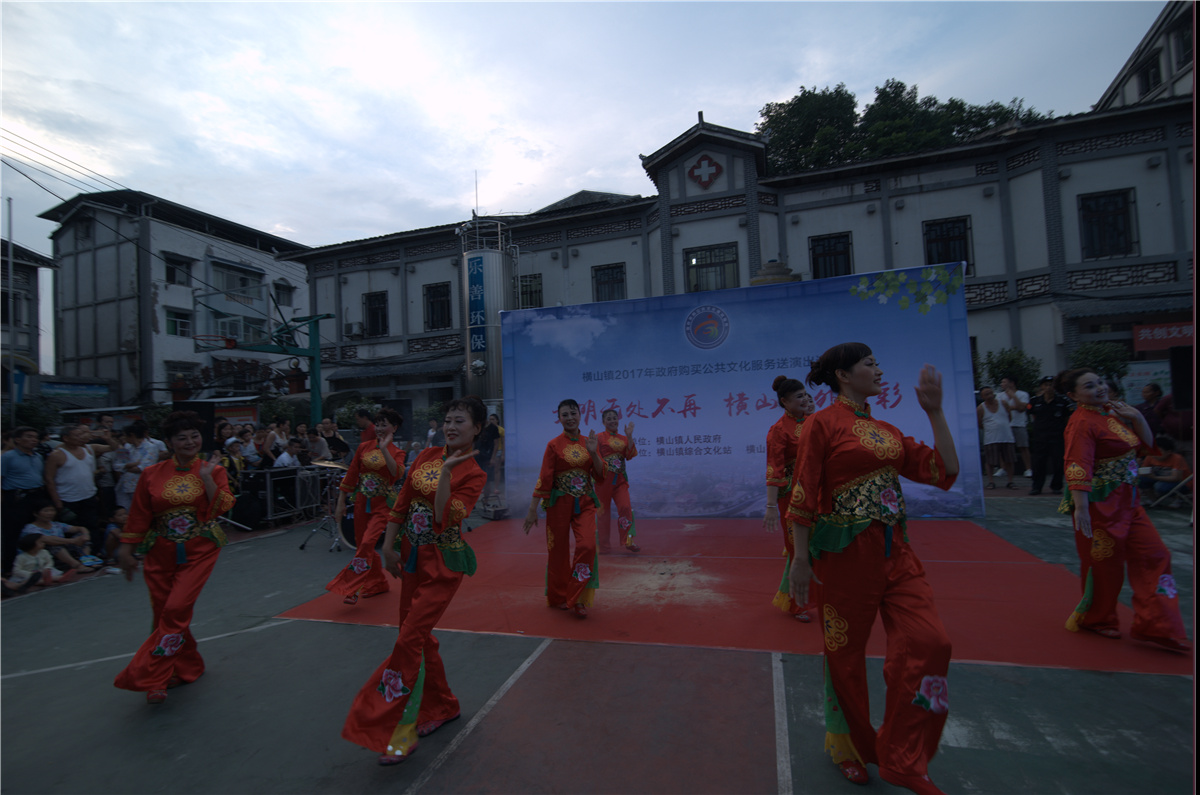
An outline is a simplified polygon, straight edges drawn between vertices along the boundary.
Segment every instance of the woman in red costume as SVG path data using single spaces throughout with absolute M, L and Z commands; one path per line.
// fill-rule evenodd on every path
M 147 467 L 140 475 L 117 552 L 118 562 L 130 582 L 138 565 L 134 552 L 144 553 L 144 577 L 149 591 L 153 615 L 153 631 L 113 683 L 119 688 L 147 693 L 148 704 L 164 703 L 169 688 L 195 681 L 204 673 L 204 663 L 189 627 L 196 600 L 210 575 L 226 538 L 216 519 L 235 505 L 225 469 L 214 461 L 201 458 L 203 420 L 195 412 L 174 412 L 161 427 L 173 453 L 170 458 Z
M 472 396 L 450 402 L 444 420 L 445 447 L 433 446 L 420 452 L 391 512 L 384 539 L 383 552 L 387 572 L 402 580 L 398 636 L 390 656 L 379 666 L 358 693 L 343 727 L 342 737 L 380 754 L 378 764 L 391 765 L 405 761 L 417 747 L 418 739 L 459 716 L 461 706 L 449 687 L 433 630 L 466 575 L 471 576 L 477 568 L 474 553 L 461 536 L 461 523 L 469 516 L 486 483 L 486 475 L 475 460 L 474 442 L 486 420 L 486 409 L 479 399 Z
M 598 548 L 600 552 L 611 552 L 611 503 L 615 501 L 617 507 L 619 532 L 622 546 L 630 552 L 637 552 L 641 549 L 634 541 L 636 530 L 629 494 L 629 488 L 625 462 L 637 456 L 638 452 L 632 436 L 635 425 L 631 422 L 626 424 L 623 435 L 617 433 L 620 414 L 614 409 L 606 409 L 601 416 L 606 430 L 597 435 L 599 455 L 605 464 L 605 474 L 597 481 L 595 489 L 600 509 L 597 516 Z
M 1059 511 L 1073 514 L 1076 547 L 1080 560 L 1083 598 L 1065 625 L 1071 632 L 1083 628 L 1115 640 L 1121 637 L 1116 608 L 1127 565 L 1133 594 L 1134 620 L 1130 635 L 1135 639 L 1155 643 L 1176 651 L 1189 651 L 1171 568 L 1171 556 L 1139 501 L 1137 490 L 1138 465 L 1136 456 L 1156 452 L 1150 427 L 1139 410 L 1120 401 L 1111 401 L 1106 382 L 1088 369 L 1075 369 L 1059 375 L 1057 388 L 1079 404 L 1065 430 L 1065 495 Z
M 378 555 L 374 550 L 388 523 L 390 500 L 397 481 L 404 473 L 405 454 L 392 440 L 402 423 L 400 415 L 391 408 L 383 408 L 374 418 L 375 430 L 374 437 L 362 442 L 356 451 L 348 472 L 341 482 L 335 512 L 336 526 L 340 527 L 346 511 L 347 494 L 354 494 L 354 527 L 357 543 L 354 556 L 348 565 L 325 586 L 327 590 L 344 596 L 344 604 L 356 605 L 360 595 L 365 598 L 387 593 L 389 586 Z
M 548 606 L 573 611 L 578 618 L 586 618 L 598 584 L 596 544 L 596 498 L 593 482 L 604 475 L 604 464 L 598 453 L 598 440 L 594 430 L 584 439 L 579 432 L 580 413 L 578 403 L 570 398 L 559 403 L 557 414 L 564 433 L 548 442 L 524 527 L 526 534 L 537 524 L 537 509 L 540 501 L 545 508 L 548 561 L 546 594 Z M 571 555 L 570 542 L 573 533 L 576 551 Z
M 905 534 L 905 508 L 899 477 L 948 490 L 959 472 L 957 455 L 943 410 L 941 375 L 927 364 L 920 373 L 915 396 L 931 422 L 934 448 L 902 435 L 895 427 L 872 417 L 867 399 L 880 394 L 882 373 L 870 349 L 862 343 L 843 343 L 825 352 L 809 371 L 808 385 L 826 384 L 838 397 L 830 406 L 809 418 L 803 425 L 788 517 L 798 553 L 791 568 L 791 596 L 797 604 L 807 603 L 810 580 L 818 583 L 817 594 L 824 629 L 826 749 L 849 782 L 867 783 L 866 763 L 878 764 L 881 779 L 919 793 L 941 793 L 927 776 L 927 765 L 937 749 L 948 710 L 947 675 L 952 646 L 936 611 L 931 588 Z M 887 684 L 884 718 L 878 732 L 871 725 L 864 651 L 877 615 L 881 616 L 887 637 L 884 677 Z
M 763 525 L 768 532 L 775 532 L 781 528 L 781 517 L 786 515 L 791 495 L 793 472 L 797 457 L 800 434 L 805 419 L 815 411 L 814 401 L 800 381 L 781 375 L 775 378 L 772 386 L 776 392 L 779 405 L 785 412 L 768 432 L 766 441 L 767 459 L 766 479 L 767 489 L 767 502 Z M 782 579 L 773 601 L 774 605 L 804 623 L 811 622 L 809 610 L 813 604 L 795 604 L 790 596 L 790 567 L 795 554 L 790 533 L 785 530 L 784 535 L 786 562 Z

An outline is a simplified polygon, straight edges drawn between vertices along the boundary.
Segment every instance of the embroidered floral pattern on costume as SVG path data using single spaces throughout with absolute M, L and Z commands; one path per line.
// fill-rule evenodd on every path
M 629 519 L 625 517 L 618 517 L 618 525 L 620 529 L 624 530 L 628 528 L 631 523 Z
M 581 469 L 572 469 L 563 472 L 557 473 L 554 480 L 554 489 L 570 496 L 579 497 L 586 495 L 591 491 L 592 486 L 590 477 Z
M 164 537 L 173 542 L 181 543 L 200 536 L 208 536 L 222 544 L 224 536 L 216 522 L 200 523 L 193 508 L 190 504 L 165 511 L 153 518 L 150 531 L 142 543 L 151 545 L 154 538 Z
M 948 710 L 948 684 L 945 677 L 932 675 L 923 677 L 916 695 L 912 703 L 922 707 L 933 714 L 946 714 Z
M 895 459 L 899 457 L 902 447 L 900 440 L 883 428 L 871 421 L 859 418 L 854 424 L 852 431 L 859 439 L 863 446 L 872 451 L 879 460 Z
M 547 548 L 548 551 L 552 551 L 554 547 L 554 538 L 552 533 L 549 527 L 546 528 Z
M 1175 582 L 1171 574 L 1164 574 L 1159 577 L 1156 593 L 1167 596 L 1169 598 L 1176 598 L 1177 592 Z
M 152 656 L 174 656 L 182 647 L 184 643 L 184 636 L 178 633 L 163 635 L 155 649 L 151 652 Z
M 376 470 L 386 468 L 386 459 L 381 449 L 376 448 L 369 451 L 361 457 L 362 466 L 366 468 Z
M 1079 484 L 1088 482 L 1087 474 L 1083 467 L 1077 463 L 1072 462 L 1066 469 L 1065 475 L 1068 485 Z
M 204 486 L 199 477 L 189 472 L 189 473 L 172 477 L 165 482 L 162 494 L 163 498 L 172 504 L 177 505 L 188 503 L 197 498 L 204 493 Z
M 407 519 L 404 526 L 404 532 L 413 546 L 436 543 L 437 537 L 433 530 L 433 507 L 423 499 L 414 498 L 411 504 Z
M 562 454 L 565 461 L 572 466 L 577 467 L 582 466 L 588 462 L 590 458 L 590 454 L 586 447 L 578 443 L 574 443 L 565 447 Z
M 1127 426 L 1115 417 L 1109 416 L 1107 424 L 1108 429 L 1130 445 L 1135 448 L 1139 446 L 1140 441 L 1136 434 L 1131 431 Z
M 395 699 L 409 694 L 411 690 L 403 684 L 401 673 L 390 669 L 385 669 L 381 677 L 381 682 L 377 689 L 383 696 L 386 702 L 391 702 Z
M 416 469 L 411 476 L 414 489 L 425 495 L 431 495 L 435 493 L 439 483 L 442 464 L 441 460 L 429 460 Z
M 625 463 L 624 458 L 620 455 L 610 455 L 604 458 L 607 469 L 616 474 L 625 474 Z
M 1106 484 L 1115 483 L 1121 483 L 1136 484 L 1138 477 L 1137 473 L 1138 467 L 1134 451 L 1130 449 L 1128 453 L 1117 457 L 1100 459 L 1096 461 L 1091 485 L 1094 490 Z
M 827 650 L 831 652 L 835 651 L 848 643 L 848 622 L 839 616 L 832 605 L 826 604 L 823 609 L 824 631 L 824 639 Z
M 585 582 L 591 578 L 591 570 L 589 565 L 585 563 L 578 563 L 574 568 L 573 577 L 578 581 Z
M 447 505 L 448 513 L 448 524 L 457 525 L 467 516 L 465 505 L 460 499 L 452 498 Z
M 167 530 L 167 535 L 176 537 L 187 536 L 189 532 L 195 525 L 194 515 L 189 514 L 180 514 L 173 517 L 166 522 Z
M 1094 526 L 1091 550 L 1091 556 L 1093 560 L 1100 561 L 1112 557 L 1115 550 L 1115 541 L 1102 529 Z
M 619 453 L 624 451 L 626 446 L 625 442 L 616 436 L 611 436 L 608 442 L 608 446 L 614 451 Z
M 905 518 L 905 505 L 900 486 L 898 473 L 894 468 L 887 466 L 852 481 L 837 489 L 833 496 L 832 514 L 874 519 L 888 525 L 894 525 Z
M 358 574 L 365 572 L 370 568 L 370 564 L 369 560 L 363 557 L 353 557 L 347 568 Z

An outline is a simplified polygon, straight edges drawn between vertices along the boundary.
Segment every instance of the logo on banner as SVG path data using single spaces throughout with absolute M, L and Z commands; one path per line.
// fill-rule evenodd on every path
M 728 336 L 730 328 L 730 321 L 728 316 L 723 310 L 715 306 L 707 305 L 696 308 L 689 314 L 685 323 L 685 333 L 689 341 L 695 346 L 702 349 L 712 349 L 722 344 Z

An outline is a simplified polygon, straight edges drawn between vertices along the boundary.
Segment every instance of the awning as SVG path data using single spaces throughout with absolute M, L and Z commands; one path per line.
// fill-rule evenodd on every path
M 428 354 L 411 355 L 403 357 L 398 357 L 396 361 L 383 364 L 342 365 L 324 378 L 330 382 L 369 378 L 450 375 L 457 373 L 465 364 L 464 355 L 460 352 L 432 357 Z

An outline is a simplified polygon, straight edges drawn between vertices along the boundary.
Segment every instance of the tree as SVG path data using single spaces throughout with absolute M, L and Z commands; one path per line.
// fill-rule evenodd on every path
M 1126 346 L 1112 342 L 1099 341 L 1083 343 L 1070 355 L 1070 364 L 1072 368 L 1089 368 L 1097 374 L 1106 378 L 1117 381 L 1126 375 L 1129 369 L 1130 352 Z
M 852 144 L 857 121 L 856 98 L 842 83 L 832 89 L 826 88 L 818 92 L 814 86 L 811 90 L 802 86 L 798 94 L 786 102 L 766 104 L 760 111 L 761 120 L 755 130 L 768 141 L 770 163 L 775 173 L 788 173 L 839 165 L 853 152 Z
M 18 403 L 15 412 L 15 426 L 30 426 L 41 432 L 62 424 L 62 417 L 57 403 L 50 399 L 37 396 L 31 396 Z
M 379 404 L 368 398 L 359 398 L 347 402 L 336 410 L 335 419 L 339 428 L 358 428 L 355 420 L 357 410 L 366 409 L 374 415 L 379 410 Z
M 1025 108 L 1023 100 L 1015 98 L 1007 105 L 997 102 L 974 106 L 954 97 L 943 104 L 931 96 L 920 98 L 917 86 L 909 86 L 894 78 L 875 88 L 875 99 L 859 115 L 855 96 L 841 83 L 833 89 L 800 88 L 800 92 L 787 102 L 769 103 L 761 109 L 756 131 L 768 141 L 768 168 L 774 175 L 791 173 L 956 146 L 1010 123 L 1030 123 L 1052 117 Z
M 1041 360 L 1026 353 L 1018 348 L 1007 348 L 997 351 L 990 351 L 984 357 L 983 370 L 986 374 L 990 385 L 998 390 L 1001 379 L 1007 377 L 1015 381 L 1018 388 L 1031 393 L 1043 375 Z M 986 384 L 979 384 L 980 388 Z

